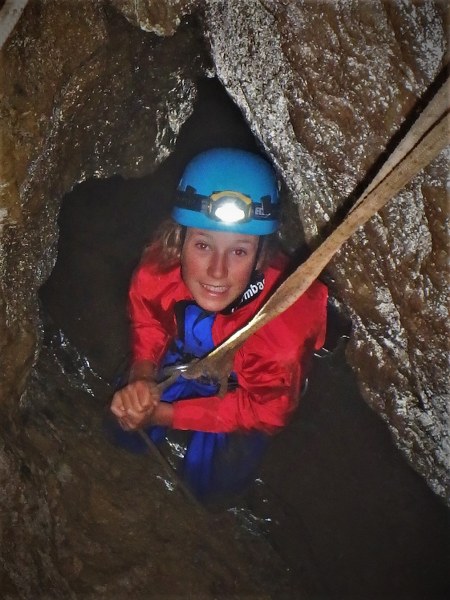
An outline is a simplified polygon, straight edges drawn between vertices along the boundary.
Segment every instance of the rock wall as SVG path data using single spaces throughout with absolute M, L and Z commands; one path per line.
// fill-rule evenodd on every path
M 2 440 L 0 459 L 3 567 L 9 572 L 4 589 L 29 598 L 47 585 L 67 596 L 82 567 L 76 561 L 62 568 L 65 524 L 74 516 L 61 515 L 55 508 L 77 481 L 95 474 L 88 468 L 71 479 L 55 458 L 63 446 L 25 427 L 24 416 L 37 398 L 36 382 L 23 394 L 41 347 L 36 292 L 55 262 L 56 223 L 61 197 L 82 179 L 119 173 L 129 177 L 151 172 L 172 149 L 180 126 L 192 110 L 196 76 L 210 72 L 209 58 L 195 22 L 186 18 L 197 7 L 217 74 L 280 171 L 310 243 L 316 244 L 338 209 L 361 181 L 443 66 L 445 47 L 445 3 L 430 1 L 343 2 L 286 2 L 246 0 L 199 2 L 62 2 L 38 0 L 29 3 L 2 51 L 0 235 L 0 408 Z M 446 325 L 446 200 L 442 184 L 449 163 L 442 155 L 345 246 L 328 271 L 332 290 L 355 324 L 348 354 L 368 403 L 383 417 L 409 460 L 440 496 L 448 496 L 447 410 L 448 348 Z M 118 482 L 113 481 L 96 495 L 96 502 L 105 502 Z M 93 541 L 87 563 L 103 549 Z M 13 547 L 21 549 L 19 565 L 14 565 Z
M 179 127 L 191 111 L 195 92 L 193 81 L 205 68 L 200 59 L 202 53 L 193 28 L 182 27 L 177 35 L 165 39 L 148 35 L 132 26 L 109 6 L 96 3 L 83 3 L 83 10 L 75 3 L 57 3 L 50 1 L 29 3 L 13 35 L 4 47 L 2 59 L 2 190 L 0 279 L 2 294 L 0 326 L 3 373 L 1 394 L 14 405 L 23 388 L 32 363 L 36 356 L 38 324 L 36 313 L 35 292 L 49 274 L 55 260 L 56 222 L 61 197 L 76 183 L 90 177 L 105 177 L 116 173 L 129 177 L 151 172 L 173 147 Z
M 218 76 L 246 116 L 252 128 L 278 166 L 297 207 L 307 240 L 316 246 L 338 210 L 366 176 L 444 66 L 446 3 L 429 1 L 419 2 L 298 1 L 292 2 L 233 0 L 209 3 L 207 13 L 208 37 Z M 449 499 L 448 392 L 447 247 L 445 176 L 448 170 L 448 154 L 442 154 L 345 245 L 327 272 L 332 290 L 355 324 L 347 357 L 357 373 L 365 399 L 388 424 L 399 447 L 437 493 Z
M 179 523 L 196 520 L 191 511 L 183 518 L 185 501 L 171 495 L 164 509 L 160 533 L 148 526 L 151 511 L 158 505 L 158 490 L 147 485 L 139 496 L 144 502 L 130 519 L 124 518 L 130 505 L 135 506 L 136 483 L 143 473 L 151 477 L 148 462 L 128 483 L 122 455 L 116 455 L 116 476 L 111 472 L 109 459 L 99 447 L 103 391 L 85 405 L 91 413 L 82 417 L 83 398 L 76 394 L 57 408 L 57 398 L 63 395 L 45 373 L 43 389 L 30 372 L 41 350 L 41 329 L 38 313 L 37 289 L 50 273 L 56 259 L 57 219 L 61 198 L 77 183 L 89 177 L 105 177 L 119 173 L 128 178 L 149 173 L 172 149 L 180 126 L 191 112 L 195 93 L 194 79 L 207 68 L 208 60 L 201 37 L 190 26 L 180 25 L 172 37 L 160 38 L 132 26 L 111 4 L 92 2 L 43 1 L 28 3 L 14 31 L 2 48 L 1 72 L 0 305 L 0 586 L 2 599 L 95 597 L 142 597 L 151 580 L 152 589 L 163 596 L 197 586 L 199 578 L 191 559 L 184 565 L 174 556 L 174 547 L 184 548 L 190 535 Z M 166 562 L 176 559 L 179 577 L 172 582 L 169 572 L 162 576 L 154 555 L 167 548 Z M 225 582 L 253 580 L 252 574 L 216 575 Z M 203 534 L 199 534 L 205 545 L 199 549 L 198 560 L 211 549 Z M 164 531 L 164 519 L 171 519 L 177 529 Z M 237 551 L 231 535 L 228 557 Z M 71 405 L 78 407 L 71 417 L 64 413 Z M 203 594 L 213 582 L 206 577 Z M 168 494 L 162 481 L 161 498 Z M 127 565 L 125 553 L 134 558 Z M 204 521 L 207 533 L 212 527 Z M 144 562 L 136 561 L 139 553 Z

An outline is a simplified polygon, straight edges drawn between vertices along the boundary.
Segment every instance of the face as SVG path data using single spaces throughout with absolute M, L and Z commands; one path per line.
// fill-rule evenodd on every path
M 213 312 L 218 312 L 224 309 L 241 295 L 246 288 L 251 276 L 255 262 L 258 248 L 258 236 L 243 234 L 207 230 L 188 227 L 181 255 L 181 262 L 183 279 L 197 304 L 205 310 Z

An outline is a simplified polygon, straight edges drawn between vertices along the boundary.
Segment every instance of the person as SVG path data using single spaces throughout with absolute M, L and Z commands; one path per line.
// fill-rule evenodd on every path
M 276 233 L 279 222 L 279 186 L 273 167 L 262 156 L 235 148 L 215 148 L 196 155 L 186 167 L 179 184 L 171 219 L 160 228 L 153 242 L 146 250 L 133 276 L 129 293 L 131 328 L 132 363 L 126 384 L 113 395 L 111 410 L 128 436 L 143 428 L 157 444 L 174 432 L 187 431 L 186 448 L 182 458 L 181 472 L 188 486 L 199 499 L 205 500 L 245 489 L 254 476 L 271 436 L 285 427 L 295 410 L 313 353 L 324 344 L 326 325 L 327 288 L 318 280 L 288 309 L 251 336 L 236 353 L 226 393 L 220 398 L 217 383 L 206 379 L 190 380 L 182 377 L 182 370 L 192 359 L 203 357 L 251 319 L 282 280 L 287 266 L 287 259 L 276 246 Z M 178 368 L 180 375 L 170 387 L 160 395 L 158 382 Z

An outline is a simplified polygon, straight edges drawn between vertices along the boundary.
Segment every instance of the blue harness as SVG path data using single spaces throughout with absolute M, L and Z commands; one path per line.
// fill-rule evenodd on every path
M 182 468 L 182 477 L 196 496 L 201 499 L 239 492 L 251 481 L 258 466 L 268 442 L 268 435 L 257 431 L 246 433 L 212 433 L 193 431 L 188 442 Z M 165 368 L 188 362 L 194 358 L 201 358 L 213 350 L 212 328 L 216 314 L 205 311 L 193 302 L 178 302 L 175 308 L 178 327 L 178 335 L 164 357 L 161 366 L 161 372 Z M 181 374 L 175 382 L 162 393 L 161 400 L 165 402 L 181 401 L 188 398 L 216 396 L 220 388 L 217 383 L 203 378 L 195 380 L 185 379 Z M 135 452 L 144 452 L 145 448 L 138 435 L 121 430 L 120 439 L 115 435 L 115 442 Z M 145 430 L 155 444 L 161 444 L 169 433 L 166 427 L 153 426 Z M 237 386 L 237 380 L 233 373 L 229 380 L 229 386 Z

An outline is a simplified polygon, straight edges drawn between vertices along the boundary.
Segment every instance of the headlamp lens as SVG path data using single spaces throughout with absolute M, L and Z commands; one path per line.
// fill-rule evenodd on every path
M 252 218 L 253 208 L 251 199 L 243 194 L 236 192 L 220 192 L 210 195 L 209 213 L 212 218 L 228 224 L 239 223 L 246 222 Z
M 233 202 L 227 202 L 220 205 L 214 210 L 214 214 L 217 219 L 226 223 L 234 223 L 243 221 L 245 218 L 245 212 L 240 208 Z

